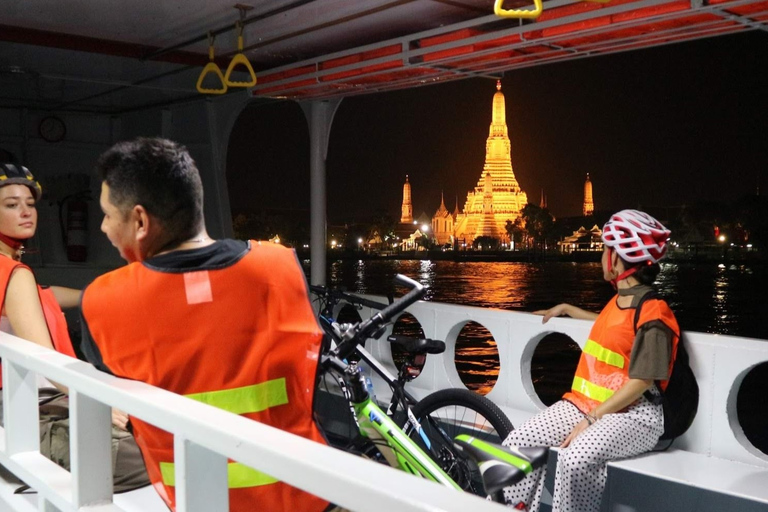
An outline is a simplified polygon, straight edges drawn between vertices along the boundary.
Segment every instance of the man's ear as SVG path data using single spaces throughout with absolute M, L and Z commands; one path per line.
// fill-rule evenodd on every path
M 134 229 L 136 240 L 140 242 L 145 240 L 149 235 L 150 230 L 152 226 L 152 220 L 145 208 L 141 205 L 135 205 L 131 212 L 132 221 L 134 225 Z

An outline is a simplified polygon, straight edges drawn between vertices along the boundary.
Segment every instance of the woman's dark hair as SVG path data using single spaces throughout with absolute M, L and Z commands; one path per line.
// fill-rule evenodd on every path
M 203 226 L 203 189 L 198 169 L 185 147 L 169 140 L 158 138 L 139 138 L 131 141 L 118 143 L 101 155 L 95 167 L 102 181 L 108 184 L 111 202 L 125 215 L 136 205 L 140 205 L 163 226 L 165 234 L 165 246 L 177 244 L 196 235 Z
M 646 262 L 634 265 L 638 267 L 638 269 L 632 276 L 640 282 L 641 284 L 651 286 L 655 281 L 661 269 L 659 263 L 650 263 L 652 264 Z M 625 268 L 628 269 L 633 265 L 622 259 Z

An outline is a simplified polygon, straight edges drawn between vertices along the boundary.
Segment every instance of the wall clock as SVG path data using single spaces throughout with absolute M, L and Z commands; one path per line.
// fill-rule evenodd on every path
M 41 119 L 39 126 L 39 135 L 45 140 L 49 142 L 58 142 L 64 139 L 66 132 L 66 127 L 64 122 L 60 118 L 53 116 L 49 116 Z

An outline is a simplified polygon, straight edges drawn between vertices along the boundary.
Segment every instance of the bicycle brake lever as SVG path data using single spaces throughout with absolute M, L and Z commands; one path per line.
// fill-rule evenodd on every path
M 380 339 L 386 331 L 387 325 L 389 324 L 385 324 L 381 326 L 371 335 L 372 340 L 373 339 Z

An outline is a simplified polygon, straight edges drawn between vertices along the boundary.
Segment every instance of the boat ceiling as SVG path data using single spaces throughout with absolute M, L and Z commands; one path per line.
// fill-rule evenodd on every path
M 0 17 L 0 107 L 60 111 L 81 111 L 113 114 L 197 100 L 206 97 L 195 89 L 199 75 L 209 60 L 209 35 L 214 35 L 215 63 L 223 72 L 237 52 L 236 21 L 243 19 L 244 53 L 259 79 L 249 91 L 255 98 L 281 97 L 304 100 L 365 94 L 478 76 L 496 77 L 515 69 L 750 30 L 765 30 L 768 25 L 768 0 L 613 0 L 603 3 L 566 0 L 544 0 L 542 15 L 535 20 L 495 17 L 492 0 L 274 0 L 235 4 L 229 0 L 97 0 L 4 0 Z M 507 0 L 504 9 L 533 9 L 526 0 Z M 248 74 L 235 70 L 234 80 L 245 81 Z M 227 93 L 243 90 L 230 86 Z M 203 84 L 210 88 L 210 75 Z

